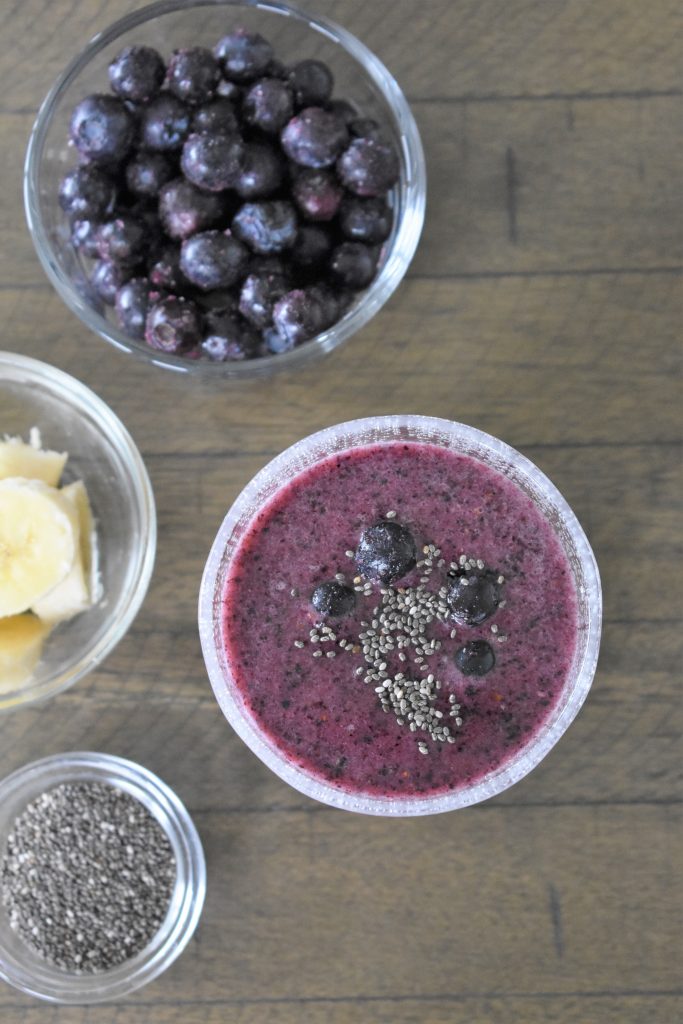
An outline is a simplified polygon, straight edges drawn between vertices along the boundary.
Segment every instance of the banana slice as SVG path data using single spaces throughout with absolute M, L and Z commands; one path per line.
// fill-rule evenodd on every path
M 0 619 L 0 693 L 19 686 L 29 679 L 40 659 L 44 640 L 51 629 L 32 614 L 21 614 Z
M 40 434 L 35 429 L 31 434 L 31 443 L 26 443 L 19 437 L 0 439 L 0 480 L 15 477 L 39 480 L 51 486 L 57 486 L 69 455 L 49 450 L 40 450 Z
M 78 516 L 73 503 L 43 482 L 18 478 L 0 480 L 0 616 L 9 616 L 24 612 L 61 582 L 71 570 L 76 556 L 79 534 Z
M 43 621 L 52 624 L 69 619 L 90 607 L 93 602 L 92 571 L 94 523 L 86 489 L 83 482 L 79 480 L 61 489 L 59 494 L 71 503 L 77 515 L 79 526 L 79 542 L 73 565 L 65 579 L 44 596 L 33 604 L 32 609 Z

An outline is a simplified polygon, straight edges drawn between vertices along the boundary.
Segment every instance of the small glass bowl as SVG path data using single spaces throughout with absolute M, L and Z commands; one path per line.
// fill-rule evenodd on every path
M 94 606 L 55 628 L 46 641 L 41 660 L 29 681 L 15 689 L 4 689 L 0 678 L 0 711 L 13 709 L 60 693 L 96 667 L 123 637 L 142 604 L 153 570 L 156 545 L 156 520 L 154 496 L 144 463 L 129 433 L 107 405 L 79 381 L 46 363 L 12 353 L 0 352 L 0 435 L 20 436 L 27 442 L 31 428 L 38 427 L 44 448 L 70 453 L 61 482 L 82 479 L 86 487 L 96 522 L 101 597 Z
M 206 886 L 206 867 L 201 841 L 188 812 L 176 794 L 149 770 L 128 760 L 102 753 L 74 752 L 54 755 L 34 762 L 14 772 L 0 782 L 0 859 L 4 854 L 6 841 L 16 819 L 30 802 L 46 791 L 62 784 L 89 781 L 112 785 L 127 792 L 145 806 L 163 828 L 173 849 L 176 862 L 176 877 L 166 918 L 151 942 L 130 960 L 108 971 L 86 975 L 76 975 L 51 965 L 28 947 L 10 926 L 6 909 L 0 903 L 0 978 L 26 993 L 58 1004 L 90 1004 L 118 999 L 158 977 L 183 951 L 196 929 L 204 902 Z
M 423 224 L 426 194 L 425 160 L 417 125 L 400 87 L 378 58 L 351 33 L 326 18 L 309 15 L 292 4 L 265 0 L 164 0 L 133 12 L 96 35 L 62 73 L 42 104 L 30 138 L 24 170 L 24 191 L 26 215 L 36 251 L 50 280 L 67 306 L 92 330 L 119 349 L 168 369 L 208 377 L 253 377 L 303 365 L 337 347 L 366 324 L 388 300 L 404 276 L 417 247 Z M 212 46 L 228 29 L 240 25 L 263 34 L 288 63 L 311 57 L 327 61 L 335 74 L 335 95 L 350 100 L 363 115 L 380 121 L 394 143 L 400 160 L 400 179 L 391 196 L 394 212 L 394 228 L 383 248 L 379 273 L 366 291 L 360 294 L 342 319 L 310 341 L 288 353 L 240 362 L 214 363 L 190 360 L 154 351 L 142 341 L 133 340 L 119 328 L 111 312 L 99 313 L 100 303 L 88 283 L 84 267 L 70 242 L 67 220 L 58 204 L 60 180 L 76 159 L 68 143 L 68 124 L 73 107 L 89 92 L 108 92 L 108 64 L 124 45 L 148 44 L 168 56 L 173 49 L 190 45 Z
M 494 796 L 520 780 L 542 760 L 574 720 L 589 691 L 597 663 L 601 629 L 601 590 L 597 564 L 587 539 L 571 508 L 548 478 L 523 455 L 496 438 L 469 426 L 437 418 L 413 415 L 398 415 L 360 419 L 330 427 L 299 441 L 268 463 L 238 496 L 219 529 L 204 570 L 199 599 L 199 628 L 203 653 L 214 694 L 226 718 L 248 746 L 272 770 L 301 793 L 332 806 L 361 813 L 398 817 L 438 813 L 472 805 Z M 574 577 L 578 607 L 577 644 L 563 694 L 545 724 L 514 757 L 473 784 L 449 792 L 423 796 L 377 795 L 343 791 L 291 762 L 258 725 L 245 706 L 226 658 L 222 618 L 222 600 L 231 560 L 254 516 L 287 481 L 326 457 L 349 449 L 390 441 L 412 441 L 435 445 L 476 459 L 512 480 L 529 496 L 552 527 L 567 556 Z

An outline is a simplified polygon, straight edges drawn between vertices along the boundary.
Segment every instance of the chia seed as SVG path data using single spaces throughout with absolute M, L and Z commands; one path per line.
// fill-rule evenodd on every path
M 93 974 L 108 970 L 135 956 L 151 941 L 166 917 L 176 875 L 175 855 L 163 829 L 141 802 L 115 786 L 97 782 L 67 783 L 46 791 L 31 802 L 13 823 L 0 866 L 0 895 L 13 930 L 36 953 L 51 964 L 74 974 Z

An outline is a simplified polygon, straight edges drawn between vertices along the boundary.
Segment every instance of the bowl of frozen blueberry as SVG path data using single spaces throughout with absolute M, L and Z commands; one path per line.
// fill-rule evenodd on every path
M 135 11 L 96 36 L 68 66 L 45 99 L 33 129 L 26 158 L 24 191 L 28 224 L 43 267 L 63 300 L 89 328 L 119 349 L 166 368 L 208 376 L 253 376 L 299 365 L 336 347 L 366 324 L 397 288 L 414 254 L 423 225 L 426 188 L 424 156 L 417 126 L 401 89 L 376 55 L 344 28 L 284 3 L 240 0 L 167 0 Z

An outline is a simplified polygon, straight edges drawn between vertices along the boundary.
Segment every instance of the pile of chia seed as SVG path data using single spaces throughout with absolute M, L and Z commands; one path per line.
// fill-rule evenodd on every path
M 16 819 L 6 845 L 0 869 L 0 894 L 12 928 L 24 942 L 49 963 L 76 974 L 104 972 L 131 958 L 149 943 L 165 919 L 175 879 L 175 857 L 164 830 L 143 804 L 116 786 L 94 782 L 60 785 L 41 794 Z

